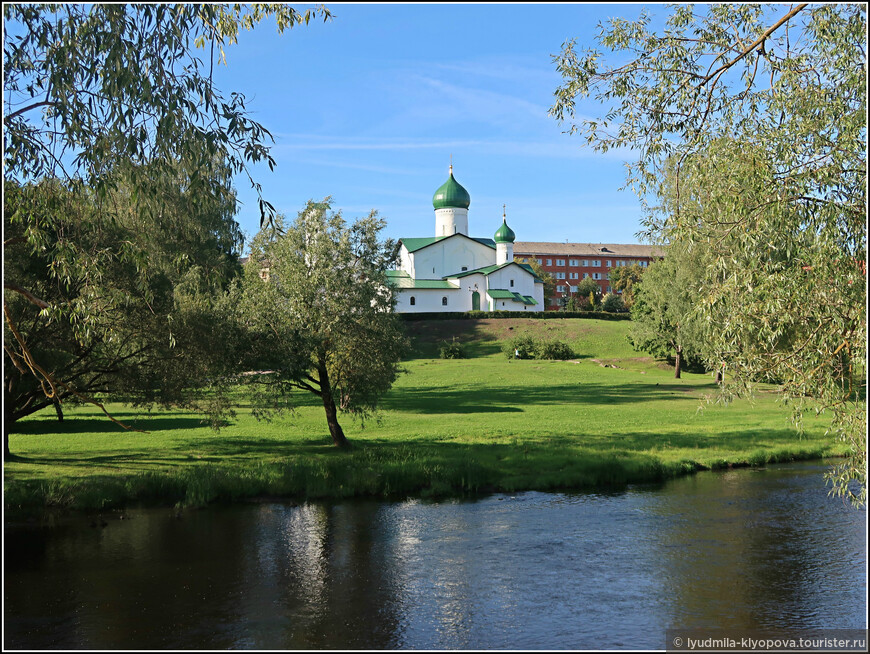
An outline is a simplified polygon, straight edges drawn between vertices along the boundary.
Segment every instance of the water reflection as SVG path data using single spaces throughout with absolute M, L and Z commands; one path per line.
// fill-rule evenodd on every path
M 82 522 L 54 528 L 6 527 L 4 592 L 5 646 L 11 648 L 449 649 L 533 649 L 662 648 L 668 627 L 794 628 L 866 628 L 866 516 L 827 498 L 820 480 L 824 465 L 805 464 L 692 476 L 659 486 L 635 487 L 618 493 L 526 494 L 494 496 L 475 501 L 381 503 L 370 501 L 287 506 L 278 504 L 247 505 L 189 512 L 179 519 L 162 510 L 130 511 L 128 520 L 110 520 L 105 528 Z

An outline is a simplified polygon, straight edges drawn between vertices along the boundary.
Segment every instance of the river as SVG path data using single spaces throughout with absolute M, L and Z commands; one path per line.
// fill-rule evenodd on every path
M 275 503 L 242 504 L 175 513 L 167 509 L 137 509 L 101 517 L 71 516 L 55 525 L 7 524 L 4 528 L 4 647 L 34 649 L 664 649 L 667 628 L 800 629 L 866 629 L 866 514 L 827 496 L 822 477 L 825 463 L 814 462 L 696 474 L 657 485 L 631 486 L 614 492 L 522 493 L 453 501 L 350 501 L 294 505 Z

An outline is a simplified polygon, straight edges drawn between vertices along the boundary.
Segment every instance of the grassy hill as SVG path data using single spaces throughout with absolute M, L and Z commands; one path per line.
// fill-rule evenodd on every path
M 201 424 L 197 416 L 180 412 L 137 413 L 120 405 L 109 406 L 114 415 L 149 433 L 128 433 L 101 417 L 97 409 L 87 406 L 69 409 L 62 424 L 50 410 L 21 421 L 10 440 L 12 450 L 22 458 L 5 466 L 5 502 L 8 509 L 49 506 L 103 508 L 136 502 L 195 504 L 265 495 L 292 498 L 427 495 L 588 487 L 659 481 L 695 470 L 842 454 L 845 449 L 825 433 L 826 417 L 807 416 L 804 433 L 796 432 L 773 387 L 762 388 L 754 402 L 742 401 L 726 406 L 714 402 L 717 389 L 709 375 L 685 373 L 678 381 L 669 366 L 632 351 L 625 338 L 629 323 L 587 319 L 542 320 L 500 319 L 408 322 L 413 347 L 404 373 L 383 400 L 379 419 L 362 425 L 345 416 L 342 423 L 354 449 L 342 453 L 331 446 L 323 411 L 311 395 L 300 395 L 295 413 L 258 423 L 242 405 L 234 422 L 216 433 Z M 570 361 L 510 360 L 500 352 L 505 339 L 526 333 L 569 342 L 578 356 Z M 437 359 L 439 343 L 456 337 L 471 358 L 455 360 Z

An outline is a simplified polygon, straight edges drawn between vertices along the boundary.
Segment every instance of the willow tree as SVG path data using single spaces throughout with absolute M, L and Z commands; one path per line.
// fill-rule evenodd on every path
M 142 225 L 159 220 L 164 213 L 162 198 L 175 197 L 179 178 L 185 178 L 184 191 L 207 202 L 219 200 L 225 186 L 208 173 L 218 161 L 235 177 L 257 162 L 275 163 L 269 152 L 270 133 L 250 116 L 243 94 L 223 94 L 213 83 L 214 64 L 225 60 L 225 47 L 235 42 L 240 30 L 252 28 L 266 17 L 274 18 L 280 32 L 318 16 L 331 17 L 322 6 L 300 12 L 286 5 L 82 4 L 40 4 L 8 3 L 4 5 L 4 185 L 16 183 L 20 204 L 30 209 L 11 215 L 11 225 L 18 235 L 4 241 L 4 254 L 14 245 L 16 257 L 30 255 L 52 282 L 72 292 L 72 284 L 99 285 L 109 271 L 103 263 L 135 259 L 141 268 L 152 265 L 148 250 L 125 240 L 104 244 L 99 256 L 91 256 L 70 239 L 62 214 L 52 210 L 43 180 L 55 180 L 70 197 L 84 198 L 99 209 L 88 213 L 92 233 L 114 229 L 115 215 L 101 209 L 123 185 L 132 199 L 128 206 Z M 60 400 L 62 383 L 35 359 L 19 328 L 20 320 L 67 320 L 79 344 L 86 344 L 100 319 L 101 302 L 82 296 L 74 304 L 41 297 L 19 273 L 27 267 L 4 268 L 4 290 L 29 304 L 32 314 L 15 319 L 4 300 L 7 355 L 34 375 L 49 400 Z M 182 245 L 200 228 L 187 221 L 168 237 Z M 260 196 L 261 220 L 269 219 L 272 207 Z M 136 292 L 131 297 L 147 307 L 148 296 Z M 259 195 L 260 186 L 247 175 Z
M 286 227 L 281 217 L 254 237 L 242 285 L 235 290 L 236 321 L 246 339 L 241 350 L 241 366 L 259 373 L 240 377 L 255 391 L 256 405 L 262 409 L 293 408 L 295 393 L 312 393 L 320 399 L 334 446 L 349 446 L 337 416 L 340 411 L 364 419 L 376 410 L 381 396 L 390 388 L 400 372 L 400 359 L 407 345 L 398 315 L 394 311 L 395 298 L 385 273 L 395 262 L 399 247 L 392 239 L 381 240 L 379 235 L 386 223 L 373 213 L 348 225 L 327 199 L 322 202 L 309 202 L 291 225 Z
M 219 166 L 209 169 L 200 166 L 195 173 L 216 183 L 213 196 L 190 192 L 186 177 L 178 178 L 157 200 L 146 193 L 136 196 L 121 172 L 115 188 L 101 201 L 92 193 L 72 190 L 57 179 L 22 186 L 7 181 L 4 197 L 4 279 L 14 279 L 45 305 L 41 313 L 33 310 L 33 302 L 19 293 L 8 293 L 4 306 L 4 433 L 19 419 L 53 404 L 62 419 L 61 403 L 100 396 L 135 404 L 194 405 L 196 388 L 205 385 L 219 341 L 214 338 L 218 327 L 202 311 L 225 290 L 230 280 L 239 274 L 242 233 L 234 218 L 237 204 L 226 171 Z M 46 221 L 39 233 L 45 247 L 33 253 L 27 237 L 26 224 L 36 216 Z M 146 203 L 156 204 L 152 220 L 141 221 L 141 208 Z M 51 251 L 60 242 L 65 250 L 65 263 L 52 258 Z M 136 169 L 140 189 L 149 172 L 141 167 Z
M 656 241 L 696 245 L 709 250 L 698 316 L 709 326 L 710 355 L 726 363 L 732 388 L 751 393 L 754 379 L 777 379 L 782 385 L 783 397 L 794 401 L 796 418 L 807 404 L 833 412 L 833 426 L 850 447 L 851 457 L 829 474 L 834 492 L 862 505 L 866 500 L 866 31 L 865 4 L 781 5 L 672 5 L 662 29 L 654 30 L 646 12 L 636 22 L 617 19 L 599 27 L 599 48 L 577 50 L 575 41 L 566 42 L 554 61 L 563 78 L 550 112 L 595 149 L 629 148 L 638 157 L 629 164 L 627 181 L 647 208 L 642 235 Z M 602 117 L 573 123 L 578 100 L 596 99 L 607 107 Z

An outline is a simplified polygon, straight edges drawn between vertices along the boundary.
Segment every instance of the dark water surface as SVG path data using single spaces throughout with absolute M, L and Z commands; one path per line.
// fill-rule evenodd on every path
M 244 505 L 185 512 L 179 519 L 168 510 L 130 510 L 123 521 L 107 514 L 105 528 L 83 517 L 55 527 L 5 526 L 4 641 L 5 648 L 174 649 L 227 648 L 278 649 L 496 649 L 664 649 L 666 628 L 866 629 L 866 515 L 826 496 L 822 462 L 699 474 L 655 486 L 633 487 L 614 493 L 529 493 L 433 503 L 419 501 Z

